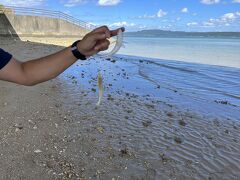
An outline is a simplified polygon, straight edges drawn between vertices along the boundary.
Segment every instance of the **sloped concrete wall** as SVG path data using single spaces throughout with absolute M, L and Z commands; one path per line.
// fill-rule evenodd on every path
M 13 37 L 18 37 L 18 36 L 15 29 L 14 28 L 11 24 L 9 20 L 5 14 L 1 14 L 0 12 L 0 36 Z
M 75 36 L 83 36 L 89 31 L 84 28 L 80 27 L 76 25 L 60 19 L 45 17 L 34 16 L 16 15 L 12 13 L 11 13 L 4 14 L 0 14 L 0 35 L 9 34 L 9 26 L 10 26 L 15 30 L 11 33 L 16 34 L 21 37 L 22 36 Z M 9 22 L 7 26 L 6 22 L 6 16 Z M 10 22 L 11 25 L 9 25 Z

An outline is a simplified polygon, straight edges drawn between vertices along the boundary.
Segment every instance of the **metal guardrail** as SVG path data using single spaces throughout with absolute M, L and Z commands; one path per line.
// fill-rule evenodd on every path
M 36 16 L 41 16 L 46 17 L 59 19 L 64 20 L 68 22 L 76 25 L 89 30 L 96 28 L 95 26 L 87 22 L 83 21 L 80 20 L 74 17 L 60 11 L 55 11 L 43 9 L 29 8 L 23 7 L 5 6 L 3 7 L 5 8 L 0 8 L 0 13 L 13 13 L 17 15 L 21 15 Z

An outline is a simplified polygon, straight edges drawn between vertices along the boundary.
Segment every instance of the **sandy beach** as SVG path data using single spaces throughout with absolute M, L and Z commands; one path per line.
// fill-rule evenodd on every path
M 157 77 L 146 75 L 143 68 L 149 68 L 155 64 L 141 57 L 117 56 L 112 59 L 106 59 L 96 56 L 85 62 L 79 61 L 54 80 L 32 87 L 26 87 L 0 81 L 0 179 L 7 180 L 14 179 L 42 179 L 83 179 L 123 180 L 196 179 L 229 179 L 236 180 L 240 178 L 240 112 L 239 97 L 230 95 L 228 100 L 217 98 L 222 96 L 208 95 L 213 98 L 202 99 L 200 95 L 193 95 L 186 90 L 173 88 L 174 86 L 158 83 L 157 78 L 174 79 L 177 85 L 177 80 L 171 76 L 172 72 L 163 71 L 169 62 L 163 62 L 157 72 L 162 73 Z M 23 61 L 48 55 L 60 50 L 65 47 L 23 41 L 1 40 L 0 47 L 10 52 L 18 59 Z M 95 107 L 98 99 L 97 76 L 98 69 L 103 73 L 105 90 L 103 104 L 99 107 Z M 177 72 L 192 72 L 197 71 L 193 66 L 189 67 L 188 71 L 180 70 L 181 62 Z M 197 77 L 201 73 L 197 72 L 189 78 Z M 233 71 L 240 72 L 236 69 L 227 69 L 226 72 Z M 238 84 L 239 78 L 234 80 Z
M 22 42 L 23 41 L 27 41 L 40 43 L 53 45 L 64 46 L 66 47 L 71 45 L 72 43 L 73 42 L 77 40 L 75 39 L 79 39 L 83 38 L 81 36 L 69 37 L 43 37 L 39 36 L 41 37 L 34 36 L 30 37 L 31 36 L 25 36 L 21 37 Z

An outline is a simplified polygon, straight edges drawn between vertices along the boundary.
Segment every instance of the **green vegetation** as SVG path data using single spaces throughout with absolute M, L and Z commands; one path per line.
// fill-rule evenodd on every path
M 3 6 L 5 5 L 0 4 L 0 13 L 3 11 L 5 7 Z

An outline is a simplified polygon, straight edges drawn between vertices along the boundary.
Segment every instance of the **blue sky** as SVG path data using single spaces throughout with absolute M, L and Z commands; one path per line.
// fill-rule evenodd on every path
M 179 30 L 190 31 L 236 31 L 240 32 L 240 0 L 58 0 L 25 0 L 21 1 L 11 0 L 0 0 L 0 3 L 7 5 L 23 6 L 49 9 L 62 11 L 82 20 L 86 21 L 98 26 L 103 25 L 107 25 L 113 28 L 121 26 L 125 26 L 127 30 L 132 31 L 147 29 Z

